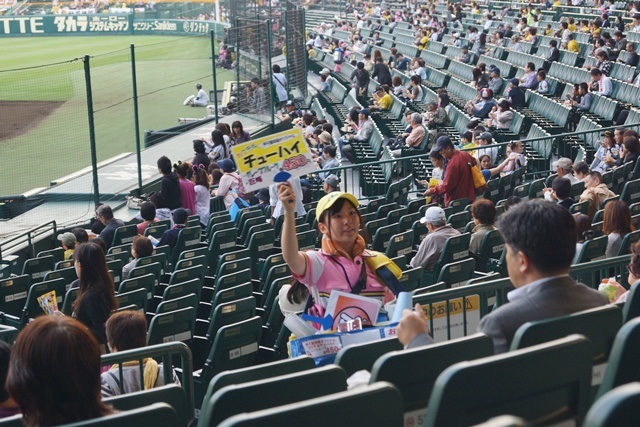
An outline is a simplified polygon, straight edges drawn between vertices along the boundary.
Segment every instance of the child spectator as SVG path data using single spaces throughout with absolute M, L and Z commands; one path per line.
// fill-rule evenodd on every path
M 543 70 L 539 70 L 536 77 L 538 82 L 537 93 L 542 94 L 549 94 L 550 89 L 549 84 L 546 80 L 546 72 Z
M 156 217 L 156 206 L 151 201 L 145 201 L 140 206 L 140 216 L 144 221 L 136 225 L 138 234 L 143 235 L 150 224 L 159 221 Z
M 58 240 L 60 241 L 62 246 L 65 250 L 63 259 L 68 260 L 72 258 L 76 244 L 76 237 L 72 232 L 67 232 L 58 236 Z
M 141 375 L 139 361 L 123 362 L 122 367 L 122 377 L 120 377 L 120 369 L 118 364 L 112 365 L 109 370 L 101 374 L 101 394 L 103 398 L 159 387 L 167 383 L 166 379 L 162 374 L 162 365 L 157 363 L 153 358 L 146 358 L 143 362 L 143 384 L 140 383 Z M 144 315 L 138 311 L 127 310 L 113 314 L 106 323 L 106 331 L 109 348 L 113 352 L 123 351 L 145 347 L 147 334 L 147 323 Z M 168 382 L 181 384 L 176 374 L 172 369 L 172 378 Z
M 131 271 L 136 265 L 137 259 L 153 255 L 154 247 L 151 241 L 148 237 L 138 235 L 134 237 L 132 244 L 131 250 L 131 254 L 134 259 L 122 267 L 122 280 L 128 279 Z

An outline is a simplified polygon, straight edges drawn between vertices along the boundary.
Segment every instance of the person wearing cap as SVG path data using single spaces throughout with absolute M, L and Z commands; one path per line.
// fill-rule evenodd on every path
M 460 48 L 462 44 L 461 37 L 460 39 L 461 34 L 458 32 L 454 33 L 453 33 L 451 38 L 448 44 L 451 46 L 455 47 Z
M 570 180 L 573 186 L 580 181 L 572 174 L 573 163 L 570 158 L 562 157 L 552 163 L 552 171 L 555 170 L 559 177 L 564 177 Z
M 477 139 L 478 143 L 477 155 L 479 159 L 479 157 L 485 154 L 489 155 L 491 160 L 491 165 L 495 165 L 497 163 L 498 153 L 498 147 L 494 147 L 482 148 L 481 147 L 493 144 L 493 138 L 490 132 L 482 132 Z
M 514 118 L 514 113 L 511 109 L 511 104 L 507 99 L 502 99 L 493 110 L 489 113 L 489 117 L 491 120 L 491 125 L 497 129 L 509 130 Z
M 275 116 L 282 121 L 292 121 L 302 116 L 302 112 L 297 109 L 293 101 L 290 100 L 285 103 L 285 110 L 284 114 L 279 113 Z
M 56 238 L 61 242 L 61 246 L 62 246 L 64 250 L 63 259 L 66 260 L 72 259 L 74 251 L 76 244 L 76 237 L 72 232 L 67 232 L 60 235 Z
M 333 145 L 333 139 L 331 133 L 330 133 L 326 131 L 322 130 L 318 136 L 319 147 L 317 148 L 322 149 L 326 146 Z
M 579 203 L 588 201 L 589 207 L 588 205 L 587 215 L 593 220 L 596 212 L 600 207 L 605 199 L 617 196 L 610 190 L 609 190 L 606 184 L 602 182 L 602 175 L 598 172 L 591 171 L 584 181 L 585 185 L 585 189 L 579 198 Z
M 223 174 L 220 180 L 218 188 L 214 191 L 214 195 L 223 197 L 226 209 L 229 210 L 234 203 L 234 201 L 238 196 L 237 192 L 242 182 L 240 176 L 235 172 L 235 165 L 231 159 L 225 159 L 218 161 L 218 165 Z
M 519 327 L 528 322 L 562 316 L 608 304 L 608 299 L 598 291 L 573 280 L 569 272 L 576 249 L 576 224 L 572 215 L 565 208 L 539 199 L 517 204 L 501 215 L 497 227 L 501 232 L 506 245 L 506 263 L 511 282 L 516 289 L 508 293 L 509 304 L 504 304 L 481 319 L 477 330 L 492 338 L 495 353 L 507 352 Z M 433 343 L 429 333 L 422 307 L 416 303 L 415 311 L 405 310 L 398 326 L 397 331 L 399 341 L 409 349 Z
M 193 107 L 205 107 L 209 104 L 209 99 L 206 93 L 202 88 L 202 84 L 198 83 L 197 82 L 196 87 L 197 93 L 188 97 L 184 102 L 183 105 L 187 105 Z
M 322 237 L 320 250 L 300 251 L 295 232 L 294 210 L 296 195 L 287 182 L 278 186 L 278 196 L 284 207 L 284 218 L 281 241 L 283 258 L 290 268 L 292 275 L 299 283 L 294 284 L 288 297 L 299 291 L 306 295 L 306 287 L 313 298 L 315 306 L 322 317 L 332 290 L 358 294 L 383 300 L 385 296 L 385 289 L 365 259 L 374 255 L 366 250 L 366 241 L 360 234 L 363 223 L 358 207 L 358 200 L 350 193 L 335 191 L 324 196 L 320 199 L 316 208 L 318 227 Z
M 468 65 L 471 59 L 471 55 L 468 50 L 468 46 L 462 46 L 461 48 L 461 52 L 460 56 L 459 56 L 454 59 Z
M 433 151 L 439 152 L 447 161 L 443 182 L 437 186 L 427 189 L 424 194 L 425 196 L 437 194 L 438 196 L 444 195 L 444 202 L 447 207 L 450 201 L 458 199 L 467 198 L 470 203 L 474 201 L 476 197 L 475 187 L 471 170 L 471 166 L 477 166 L 477 160 L 467 153 L 462 151 L 456 150 L 451 140 L 448 136 L 444 135 L 439 137 L 436 141 Z
M 504 84 L 504 80 L 501 76 L 500 68 L 495 67 L 491 67 L 489 70 L 490 79 L 488 83 L 488 88 L 491 89 L 494 94 L 501 94 Z
M 164 232 L 158 242 L 156 246 L 164 246 L 166 245 L 172 248 L 174 248 L 177 244 L 180 231 L 185 228 L 187 224 L 188 218 L 190 214 L 189 210 L 182 208 L 177 208 L 172 214 L 173 221 L 174 223 L 174 227 Z
M 393 99 L 389 92 L 390 92 L 390 86 L 386 85 L 380 85 L 373 97 L 374 102 L 373 105 L 369 107 L 370 110 L 389 111 L 393 103 Z
M 340 179 L 337 175 L 333 174 L 331 174 L 326 177 L 323 184 L 323 191 L 327 194 L 328 194 L 335 191 L 340 191 Z
M 512 108 L 521 108 L 526 105 L 526 101 L 525 97 L 524 90 L 519 87 L 520 82 L 517 78 L 509 79 L 509 84 L 507 96 Z
M 330 73 L 330 71 L 328 68 L 324 68 L 320 71 L 321 81 L 322 81 L 321 92 L 330 92 L 332 88 L 333 78 Z
M 268 187 L 264 187 L 257 191 L 255 195 L 259 202 L 257 206 L 260 210 L 263 213 L 267 206 L 270 206 L 270 202 L 269 204 L 270 198 L 269 189 Z
M 606 172 L 615 166 L 615 162 L 620 158 L 620 147 L 617 145 L 614 132 L 609 130 L 604 132 L 602 135 L 602 139 L 600 142 L 600 146 L 594 156 L 594 159 L 590 167 L 590 170 L 600 172 L 601 174 Z
M 412 268 L 422 268 L 428 271 L 432 271 L 439 258 L 445 243 L 448 238 L 460 235 L 459 231 L 451 227 L 447 222 L 444 210 L 442 208 L 433 206 L 428 208 L 424 217 L 419 221 L 425 225 L 429 232 L 422 241 L 416 254 L 412 259 L 410 263 Z

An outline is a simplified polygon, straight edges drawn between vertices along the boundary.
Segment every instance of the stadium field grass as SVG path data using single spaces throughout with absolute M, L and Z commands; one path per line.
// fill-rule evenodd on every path
M 213 88 L 210 37 L 128 36 L 93 36 L 88 37 L 32 37 L 4 39 L 5 49 L 0 67 L 0 102 L 3 118 L 14 116 L 10 122 L 19 122 L 20 132 L 6 128 L 7 124 L 0 124 L 0 172 L 0 195 L 18 194 L 37 187 L 47 187 L 51 181 L 90 165 L 89 131 L 86 104 L 85 77 L 82 60 L 73 60 L 90 54 L 91 73 L 98 160 L 102 161 L 121 153 L 135 151 L 135 139 L 133 107 L 132 70 L 130 59 L 130 44 L 136 46 L 136 70 L 141 134 L 148 129 L 158 130 L 176 125 L 179 117 L 201 117 L 205 115 L 205 109 L 184 107 L 181 102 L 189 95 L 195 93 L 195 82 L 201 82 L 207 91 Z M 233 72 L 217 71 L 218 88 L 222 88 L 225 81 L 234 79 Z M 26 173 L 22 165 L 34 165 L 35 160 L 37 173 Z M 31 104 L 37 104 L 41 111 L 27 110 Z

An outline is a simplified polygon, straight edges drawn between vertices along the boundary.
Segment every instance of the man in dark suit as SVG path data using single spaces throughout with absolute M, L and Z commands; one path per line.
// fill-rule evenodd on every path
M 478 329 L 492 338 L 495 353 L 507 352 L 516 330 L 526 322 L 561 316 L 608 304 L 608 299 L 599 292 L 575 281 L 568 274 L 575 253 L 576 237 L 576 227 L 574 219 L 568 210 L 557 204 L 539 200 L 518 204 L 502 215 L 497 226 L 503 236 L 507 248 L 506 261 L 511 281 L 516 289 L 508 293 L 509 303 L 503 305 L 481 319 Z M 415 311 L 405 310 L 397 329 L 399 341 L 410 348 L 432 343 L 420 305 L 416 305 Z
M 550 40 L 549 43 L 549 48 L 550 48 L 548 56 L 545 59 L 550 62 L 555 62 L 559 60 L 559 57 L 560 53 L 557 47 L 557 41 L 555 40 Z

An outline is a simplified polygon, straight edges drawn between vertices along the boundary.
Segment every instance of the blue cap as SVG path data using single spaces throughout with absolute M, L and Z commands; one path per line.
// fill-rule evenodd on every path
M 359 114 L 362 114 L 366 116 L 367 118 L 370 114 L 370 112 L 367 108 L 359 110 Z

